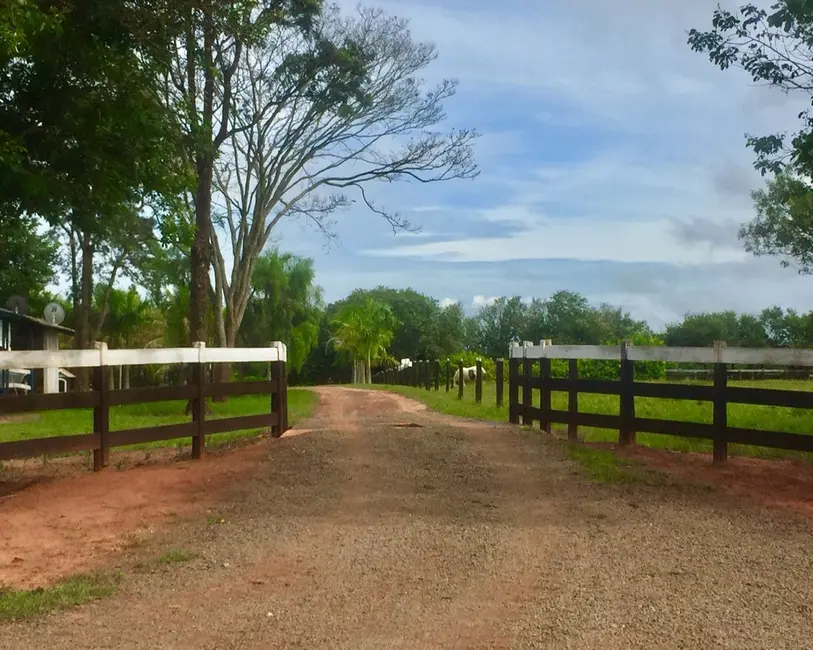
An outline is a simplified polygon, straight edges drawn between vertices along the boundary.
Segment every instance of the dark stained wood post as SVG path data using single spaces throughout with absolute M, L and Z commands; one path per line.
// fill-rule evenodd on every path
M 278 361 L 270 363 L 270 375 L 269 379 L 278 383 L 271 394 L 270 406 L 272 415 L 281 413 L 281 396 L 280 365 Z M 282 417 L 279 415 L 278 424 L 271 426 L 271 435 L 278 438 L 282 433 Z
M 551 412 L 551 386 L 550 382 L 551 376 L 551 362 L 549 358 L 540 358 L 539 362 L 540 364 L 540 405 L 541 411 L 540 428 L 547 433 L 551 433 L 550 410 Z
M 496 360 L 495 370 L 496 394 L 496 404 L 497 408 L 501 408 L 503 405 L 504 381 L 504 360 L 500 358 Z
M 280 364 L 281 398 L 281 401 L 282 434 L 291 428 L 290 427 L 288 416 L 288 394 L 287 371 L 287 361 L 281 361 Z
M 424 380 L 425 388 L 428 392 L 432 387 L 432 370 L 433 364 L 431 360 L 427 360 L 423 363 L 425 363 L 424 374 Z
M 522 388 L 522 421 L 523 425 L 532 425 L 533 419 L 530 413 L 532 406 L 532 389 L 531 384 L 533 359 L 526 357 L 523 359 Z
M 196 425 L 196 429 L 192 439 L 192 457 L 196 459 L 202 458 L 205 448 L 205 420 L 206 386 L 207 375 L 206 368 L 206 364 L 200 361 L 204 356 L 205 343 L 201 342 L 197 342 L 193 345 L 198 349 L 200 357 L 198 362 L 193 367 L 193 380 L 196 388 L 195 397 L 193 401 L 192 418 Z
M 568 440 L 572 442 L 578 441 L 578 425 L 576 420 L 579 408 L 578 403 L 578 391 L 573 384 L 578 380 L 578 361 L 575 359 L 569 359 L 568 378 L 572 382 L 568 394 L 568 413 L 569 417 L 568 426 Z
M 476 360 L 475 389 L 475 402 L 479 404 L 482 402 L 482 384 L 483 380 L 482 365 L 482 361 L 479 357 Z
M 447 358 L 445 366 L 446 376 L 445 381 L 447 394 L 450 390 L 451 380 L 451 362 L 449 358 Z
M 515 424 L 519 424 L 519 375 L 520 359 L 509 357 L 509 422 Z
M 99 352 L 99 364 L 94 370 L 93 378 L 94 388 L 98 393 L 99 399 L 98 406 L 94 407 L 93 414 L 93 429 L 99 438 L 99 447 L 94 449 L 93 460 L 93 471 L 99 471 L 109 465 L 109 397 L 108 368 L 103 364 L 107 344 L 99 341 L 94 345 Z
M 620 411 L 619 444 L 624 445 L 635 444 L 636 438 L 634 423 L 635 416 L 634 393 L 634 369 L 633 362 L 628 359 L 629 342 L 624 342 L 621 347 L 620 388 Z
M 461 358 L 458 365 L 458 376 L 459 381 L 458 388 L 458 399 L 462 400 L 464 391 L 464 379 L 463 375 L 464 363 Z
M 719 463 L 726 462 L 728 455 L 728 450 L 726 437 L 727 429 L 727 365 L 722 362 L 722 350 L 726 343 L 721 341 L 714 341 L 716 363 L 714 365 L 714 390 L 713 413 L 713 424 L 715 435 L 713 442 L 713 463 Z
M 440 360 L 436 359 L 434 363 L 434 389 L 437 393 L 439 391 L 440 373 Z

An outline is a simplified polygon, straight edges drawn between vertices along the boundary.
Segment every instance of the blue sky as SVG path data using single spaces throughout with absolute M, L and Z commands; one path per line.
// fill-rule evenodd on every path
M 448 127 L 473 127 L 483 134 L 477 144 L 478 179 L 431 186 L 404 184 L 375 187 L 375 200 L 396 208 L 422 228 L 420 235 L 394 234 L 384 221 L 355 207 L 337 216 L 340 244 L 325 252 L 321 235 L 291 221 L 276 232 L 280 248 L 313 257 L 327 300 L 336 300 L 357 287 L 411 287 L 444 300 L 460 301 L 468 310 L 498 295 L 545 296 L 559 289 L 579 290 L 593 302 L 617 303 L 657 327 L 690 311 L 729 309 L 752 312 L 774 303 L 809 310 L 813 280 L 781 268 L 777 260 L 750 258 L 736 239 L 737 226 L 754 214 L 748 192 L 763 183 L 752 167 L 753 153 L 745 147 L 744 133 L 764 134 L 796 128 L 797 101 L 769 88 L 757 87 L 739 70 L 720 71 L 686 45 L 688 29 L 708 27 L 716 2 L 705 0 L 572 0 L 555 2 L 542 0 L 402 0 L 369 3 L 409 19 L 414 38 L 435 43 L 440 55 L 424 76 L 429 84 L 443 78 L 459 79 L 459 91 L 447 105 Z
M 281 248 L 313 257 L 327 300 L 335 300 L 357 287 L 411 287 L 446 301 L 460 301 L 469 310 L 499 295 L 546 296 L 559 289 L 579 290 L 591 301 L 618 304 L 657 327 L 690 311 L 729 309 L 752 312 L 774 303 L 809 310 L 812 280 L 780 267 L 776 259 L 752 259 L 736 239 L 737 226 L 753 216 L 749 192 L 764 182 L 752 168 L 753 153 L 745 147 L 745 132 L 762 134 L 795 129 L 799 103 L 775 90 L 756 86 L 739 70 L 720 71 L 686 45 L 687 29 L 708 27 L 716 2 L 696 0 L 574 0 L 563 1 L 405 0 L 372 4 L 409 19 L 414 38 L 435 43 L 440 55 L 424 75 L 429 83 L 445 78 L 459 79 L 459 91 L 447 105 L 449 127 L 473 127 L 483 134 L 477 144 L 478 179 L 425 186 L 406 184 L 375 187 L 376 200 L 403 213 L 422 228 L 420 235 L 394 234 L 385 222 L 357 207 L 339 214 L 336 230 L 341 243 L 325 252 L 322 236 L 297 223 L 285 223 L 276 233 Z

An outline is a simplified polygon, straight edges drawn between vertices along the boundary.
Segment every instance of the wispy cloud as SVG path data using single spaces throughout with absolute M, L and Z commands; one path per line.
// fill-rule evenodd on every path
M 448 103 L 449 126 L 475 127 L 484 134 L 476 148 L 482 174 L 475 182 L 432 184 L 380 184 L 368 190 L 377 203 L 396 210 L 424 228 L 418 236 L 394 237 L 385 224 L 356 205 L 338 218 L 337 231 L 342 244 L 327 255 L 297 228 L 284 226 L 281 245 L 315 255 L 318 280 L 331 300 L 358 286 L 411 286 L 439 297 L 457 296 L 470 310 L 487 303 L 496 295 L 543 296 L 563 288 L 581 291 L 592 300 L 615 302 L 654 322 L 664 322 L 688 310 L 727 308 L 754 310 L 770 302 L 806 306 L 809 282 L 771 260 L 749 258 L 736 238 L 737 226 L 754 215 L 749 193 L 765 181 L 752 169 L 753 155 L 745 146 L 744 134 L 795 131 L 800 100 L 752 84 L 748 76 L 735 70 L 721 71 L 686 45 L 688 29 L 709 27 L 715 3 L 708 0 L 575 0 L 553 3 L 530 0 L 398 0 L 369 0 L 391 12 L 410 18 L 413 37 L 437 44 L 440 58 L 424 74 L 429 83 L 448 77 L 460 79 L 459 94 Z M 738 0 L 723 0 L 723 6 L 738 6 Z M 352 7 L 357 0 L 339 0 Z

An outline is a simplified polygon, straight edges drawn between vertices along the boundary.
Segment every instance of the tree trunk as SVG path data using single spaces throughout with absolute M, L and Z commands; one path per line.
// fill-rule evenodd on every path
M 225 321 L 222 333 L 219 332 L 219 340 L 221 347 L 233 348 L 236 347 L 237 332 L 238 328 L 235 322 L 230 316 Z M 218 364 L 215 381 L 219 383 L 227 383 L 231 381 L 232 371 L 232 363 L 222 363 Z M 227 396 L 212 397 L 212 402 L 227 402 Z
M 195 215 L 195 235 L 190 255 L 191 267 L 191 280 L 189 310 L 189 324 L 190 346 L 195 342 L 208 342 L 209 271 L 212 261 L 211 248 L 211 212 L 214 154 L 212 139 L 212 122 L 214 110 L 214 68 L 208 64 L 212 59 L 214 44 L 214 26 L 210 16 L 204 8 L 203 45 L 202 53 L 204 84 L 199 122 L 200 126 L 192 135 L 199 140 L 195 144 L 198 149 L 195 155 L 197 185 L 194 199 Z M 197 55 L 193 35 L 187 44 L 190 65 L 195 66 L 194 59 Z M 186 406 L 187 413 L 191 413 L 192 405 L 191 399 Z M 189 94 L 195 95 L 190 78 Z M 194 66 L 190 71 L 190 76 L 194 78 Z
M 81 250 L 82 260 L 80 284 L 80 294 L 76 319 L 74 342 L 74 349 L 90 349 L 92 345 L 90 327 L 90 312 L 92 303 L 93 283 L 93 266 L 94 250 L 90 235 L 83 232 L 81 242 Z M 76 368 L 76 384 L 77 391 L 87 391 L 90 387 L 89 370 L 85 368 Z

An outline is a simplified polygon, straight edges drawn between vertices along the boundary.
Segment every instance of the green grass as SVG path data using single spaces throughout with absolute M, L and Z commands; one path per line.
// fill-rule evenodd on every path
M 136 570 L 149 571 L 162 567 L 166 567 L 191 561 L 200 557 L 200 554 L 194 551 L 185 549 L 170 549 L 157 557 L 139 562 L 135 566 Z
M 92 409 L 68 409 L 55 411 L 45 411 L 14 416 L 0 426 L 0 442 L 88 433 L 92 433 Z M 110 407 L 110 427 L 111 431 L 189 422 L 191 418 L 184 413 L 186 401 L 166 401 Z M 211 420 L 264 413 L 270 410 L 270 397 L 263 395 L 230 397 L 227 402 L 211 403 Z M 289 422 L 292 426 L 298 421 L 310 416 L 318 402 L 318 397 L 313 391 L 293 388 L 288 391 Z M 262 432 L 260 428 L 207 435 L 207 447 L 217 447 L 227 445 L 235 441 L 256 436 Z M 169 446 L 186 446 L 191 444 L 191 437 L 126 446 L 122 449 L 146 449 Z
M 121 573 L 95 573 L 68 578 L 50 587 L 27 590 L 8 589 L 0 590 L 0 620 L 14 620 L 47 613 L 54 610 L 72 607 L 108 596 L 115 592 L 118 587 L 121 577 Z
M 171 549 L 160 556 L 156 559 L 156 563 L 160 565 L 168 565 L 186 562 L 196 559 L 200 555 L 196 552 L 184 549 Z
M 483 385 L 483 402 L 479 405 L 475 403 L 473 383 L 465 386 L 463 399 L 458 401 L 456 389 L 445 392 L 445 385 L 438 392 L 403 386 L 374 386 L 374 388 L 390 390 L 418 400 L 437 411 L 457 416 L 491 421 L 506 422 L 508 418 L 508 385 L 504 391 L 504 407 L 496 408 L 496 386 L 493 381 Z M 813 410 L 739 404 L 729 404 L 728 409 L 728 426 L 813 435 Z M 635 398 L 636 415 L 640 417 L 681 421 L 689 423 L 712 423 L 712 402 L 651 398 Z M 637 433 L 637 442 L 642 445 L 677 451 L 711 452 L 713 443 L 709 440 L 659 434 Z M 580 393 L 579 398 L 579 412 L 617 415 L 619 411 L 619 396 Z M 770 448 L 731 444 L 728 451 L 733 455 L 785 458 L 802 458 L 813 461 L 813 455 Z M 808 391 L 813 390 L 813 381 L 795 380 L 766 380 L 762 381 L 731 381 L 728 385 L 735 386 Z M 618 430 L 580 427 L 580 435 L 585 442 L 617 442 Z M 552 409 L 567 410 L 568 396 L 563 392 L 552 392 Z M 539 390 L 533 390 L 533 404 L 538 406 L 540 399 Z M 707 384 L 711 383 L 699 381 L 690 383 Z M 554 425 L 560 430 L 564 425 Z
M 611 451 L 578 444 L 568 444 L 568 451 L 569 457 L 580 465 L 586 477 L 592 481 L 602 483 L 622 483 L 663 481 L 663 476 L 659 473 L 646 470 L 633 460 L 620 458 Z

